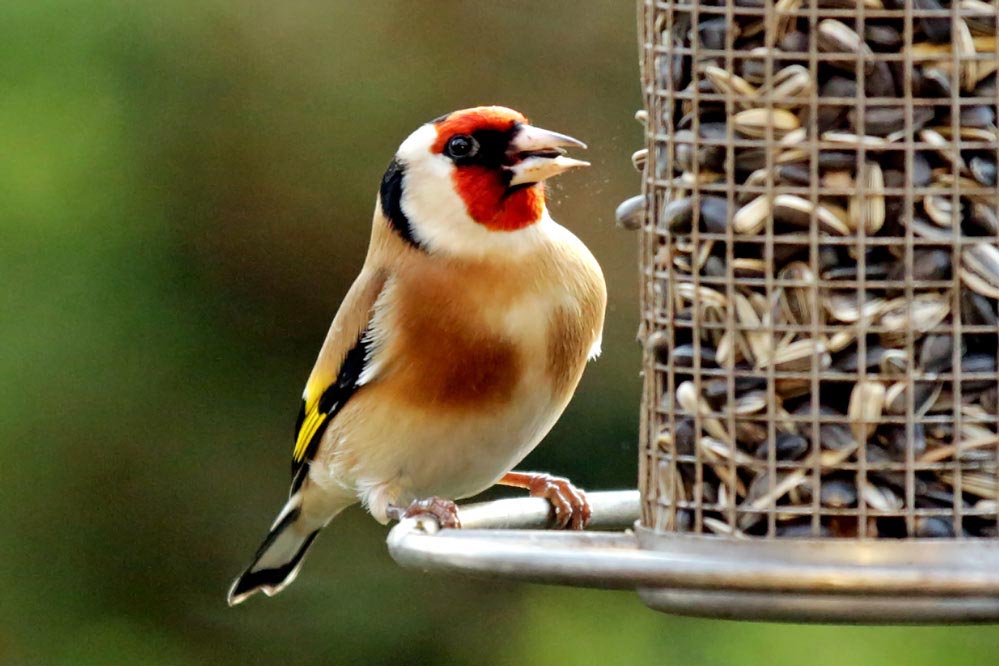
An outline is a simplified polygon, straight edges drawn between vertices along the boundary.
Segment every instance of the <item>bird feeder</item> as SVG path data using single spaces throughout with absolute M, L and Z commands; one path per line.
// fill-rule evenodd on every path
M 643 195 L 619 208 L 619 218 L 640 227 L 644 388 L 637 492 L 594 494 L 594 528 L 634 527 L 633 531 L 568 533 L 518 529 L 543 526 L 549 514 L 542 500 L 511 500 L 462 510 L 467 530 L 428 530 L 412 520 L 394 528 L 389 546 L 398 561 L 418 567 L 555 583 L 636 589 L 648 606 L 662 611 L 733 618 L 860 622 L 999 621 L 999 129 L 999 4 L 993 0 L 642 0 L 638 7 L 647 148 L 634 157 L 643 174 Z

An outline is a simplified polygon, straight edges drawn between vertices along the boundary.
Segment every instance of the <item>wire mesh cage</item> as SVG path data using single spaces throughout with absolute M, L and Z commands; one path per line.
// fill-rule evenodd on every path
M 888 568 L 855 588 L 860 593 L 883 596 L 870 608 L 903 610 L 905 587 L 885 588 L 893 566 L 917 562 L 914 581 L 933 582 L 971 558 L 999 569 L 999 220 L 998 216 L 999 4 L 981 0 L 647 0 L 639 3 L 648 150 L 644 181 L 646 215 L 642 233 L 645 393 L 639 478 L 643 497 L 640 539 L 647 548 L 772 562 L 779 552 L 788 581 L 810 564 L 879 562 Z M 952 616 L 973 607 L 999 617 L 999 594 L 940 585 L 935 604 L 954 603 Z

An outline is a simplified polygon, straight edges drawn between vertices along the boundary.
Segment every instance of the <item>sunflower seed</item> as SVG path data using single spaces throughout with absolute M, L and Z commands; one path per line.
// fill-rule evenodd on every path
M 648 149 L 642 149 L 632 153 L 632 163 L 635 169 L 640 172 L 643 172 L 648 159 Z
M 955 223 L 960 221 L 964 206 L 960 203 L 955 204 L 954 200 L 946 195 L 927 195 L 923 200 L 923 207 L 928 217 L 939 226 L 949 228 L 955 225 Z
M 852 373 L 856 373 L 862 367 L 869 371 L 875 370 L 880 368 L 883 359 L 886 354 L 894 350 L 887 350 L 878 345 L 868 345 L 862 356 L 860 349 L 856 347 L 849 348 L 849 351 L 839 356 L 834 360 L 833 367 L 843 372 Z
M 673 351 L 672 356 L 673 365 L 677 367 L 687 368 L 702 367 L 717 367 L 716 351 L 705 345 L 701 345 L 699 350 L 692 344 L 678 345 Z M 668 362 L 663 359 L 663 363 Z
M 771 83 L 760 87 L 758 91 L 759 97 L 776 106 L 790 108 L 800 106 L 807 101 L 807 95 L 811 92 L 813 85 L 813 79 L 808 69 L 800 65 L 790 65 L 775 74 Z
M 866 234 L 874 234 L 882 228 L 885 218 L 884 177 L 880 165 L 875 162 L 866 162 L 862 169 L 861 179 L 863 183 L 863 188 L 850 198 L 849 210 L 848 214 L 850 227 L 854 230 L 863 226 Z
M 975 180 L 982 185 L 987 186 L 995 186 L 997 183 L 997 167 L 995 159 L 988 159 L 981 156 L 975 156 L 970 159 L 968 163 L 969 169 Z
M 881 382 L 867 380 L 859 382 L 855 385 L 851 394 L 848 413 L 851 424 L 851 429 L 855 442 L 865 441 L 873 435 L 879 423 L 884 409 L 886 388 Z
M 735 232 L 741 234 L 756 234 L 762 230 L 772 212 L 772 204 L 767 196 L 761 195 L 739 209 L 732 218 L 732 225 Z
M 966 247 L 961 254 L 964 269 L 962 269 L 962 279 L 969 288 L 987 297 L 994 299 L 999 299 L 999 247 L 991 243 L 983 242 Z
M 919 281 L 930 281 L 945 280 L 951 276 L 951 255 L 949 251 L 931 248 L 914 250 L 911 268 L 912 279 Z M 907 264 L 903 263 L 896 263 L 888 274 L 888 279 L 892 281 L 902 281 L 906 279 Z
M 996 303 L 987 297 L 970 290 L 962 290 L 961 299 L 962 324 L 973 326 L 999 326 L 999 317 L 996 310 Z
M 823 506 L 833 508 L 845 508 L 855 506 L 857 502 L 857 492 L 855 484 L 842 479 L 833 479 L 823 482 L 820 492 L 820 502 Z
M 733 119 L 734 128 L 745 136 L 753 138 L 765 138 L 770 132 L 774 137 L 779 138 L 800 127 L 799 119 L 792 113 L 786 110 L 777 108 L 772 109 L 760 108 L 754 108 L 737 113 Z
M 780 461 L 792 461 L 801 459 L 808 452 L 809 446 L 808 441 L 801 435 L 794 433 L 780 432 L 776 437 L 774 450 L 776 459 Z M 770 449 L 770 442 L 767 440 L 761 443 L 754 453 L 756 457 L 764 460 L 768 458 Z
M 758 96 L 757 88 L 741 77 L 722 68 L 707 64 L 702 70 L 704 75 L 718 93 L 723 95 L 730 96 L 741 106 L 751 105 Z
M 677 233 L 689 231 L 693 214 L 693 207 L 691 199 L 685 197 L 680 199 L 667 202 L 663 208 L 660 217 L 661 222 L 671 231 Z
M 918 18 L 919 26 L 929 39 L 934 42 L 945 43 L 951 39 L 951 22 L 949 17 L 939 15 L 944 14 L 942 5 L 936 0 L 912 0 L 914 8 L 927 13 Z
M 892 26 L 888 25 L 869 24 L 864 25 L 864 38 L 866 43 L 874 49 L 881 51 L 891 51 L 897 49 L 902 43 L 902 37 L 899 31 Z
M 931 516 L 917 516 L 915 523 L 915 536 L 923 538 L 952 538 L 955 536 L 952 522 L 941 517 Z
M 821 314 L 818 313 L 812 289 L 816 281 L 810 267 L 803 262 L 797 261 L 788 263 L 777 276 L 780 283 L 785 285 L 780 293 L 779 300 L 781 308 L 781 321 L 804 326 L 811 326 L 814 318 L 818 317 L 821 323 Z
M 770 360 L 776 370 L 783 372 L 800 372 L 825 369 L 831 366 L 831 356 L 825 344 L 811 339 L 802 339 L 779 347 L 773 354 Z
M 728 225 L 728 203 L 725 198 L 716 196 L 706 196 L 701 199 L 700 206 L 700 218 L 706 231 L 721 234 L 725 233 Z
M 892 426 L 888 431 L 886 439 L 889 447 L 900 459 L 904 459 L 905 454 L 908 450 L 912 451 L 915 457 L 921 456 L 925 452 L 927 445 L 927 439 L 925 427 L 922 423 L 915 423 L 912 427 L 912 434 L 911 438 L 904 426 Z
M 870 507 L 878 511 L 885 513 L 892 513 L 901 511 L 904 507 L 903 500 L 889 488 L 884 486 L 879 486 L 868 483 L 863 484 L 861 493 L 865 503 Z
M 728 37 L 733 40 L 737 39 L 739 35 L 739 26 L 736 24 L 731 24 L 723 17 L 701 20 L 698 25 L 698 32 L 701 46 L 706 49 L 721 50 L 725 48 Z
M 873 68 L 873 53 L 870 48 L 859 35 L 845 24 L 835 19 L 824 19 L 818 23 L 817 37 L 819 50 L 828 53 L 838 53 L 853 54 L 855 59 L 830 60 L 829 64 L 852 72 L 855 66 L 856 59 L 864 63 L 865 72 L 869 74 Z
M 848 223 L 849 216 L 845 211 L 831 204 L 816 204 L 796 195 L 780 194 L 774 198 L 772 208 L 773 218 L 778 221 L 801 227 L 809 227 L 813 215 L 823 229 L 832 233 L 845 236 L 850 234 Z
M 645 197 L 641 195 L 637 195 L 626 200 L 619 205 L 615 212 L 615 217 L 617 225 L 622 228 L 630 230 L 635 230 L 639 229 L 644 225 L 645 215 Z
M 919 360 L 919 366 L 924 373 L 936 373 L 949 371 L 952 366 L 952 359 L 954 347 L 954 340 L 951 335 L 943 334 L 933 334 L 925 337 L 922 342 Z

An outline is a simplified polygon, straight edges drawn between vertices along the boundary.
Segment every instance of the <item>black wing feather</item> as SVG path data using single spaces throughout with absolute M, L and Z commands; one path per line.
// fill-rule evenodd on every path
M 309 441 L 303 457 L 292 462 L 292 483 L 290 494 L 294 494 L 299 488 L 306 477 L 309 464 L 315 456 L 324 433 L 329 424 L 360 387 L 358 383 L 369 355 L 370 342 L 365 329 L 361 334 L 355 344 L 347 353 L 341 365 L 336 380 L 322 393 L 317 406 L 318 411 L 326 416 Z M 296 425 L 295 435 L 297 436 L 305 419 L 305 401 L 303 401 Z

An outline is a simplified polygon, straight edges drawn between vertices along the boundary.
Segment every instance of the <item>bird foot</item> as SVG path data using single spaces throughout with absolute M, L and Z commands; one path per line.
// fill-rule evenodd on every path
M 559 529 L 570 528 L 576 530 L 583 530 L 591 517 L 591 508 L 583 491 L 572 484 L 568 479 L 547 474 L 537 474 L 531 473 L 527 482 L 527 488 L 531 496 L 545 498 L 551 503 L 554 512 L 555 526 Z
M 460 528 L 461 524 L 455 503 L 450 500 L 438 497 L 431 497 L 414 501 L 407 507 L 389 506 L 387 512 L 389 517 L 398 520 L 409 518 L 427 516 L 434 518 L 440 528 Z

